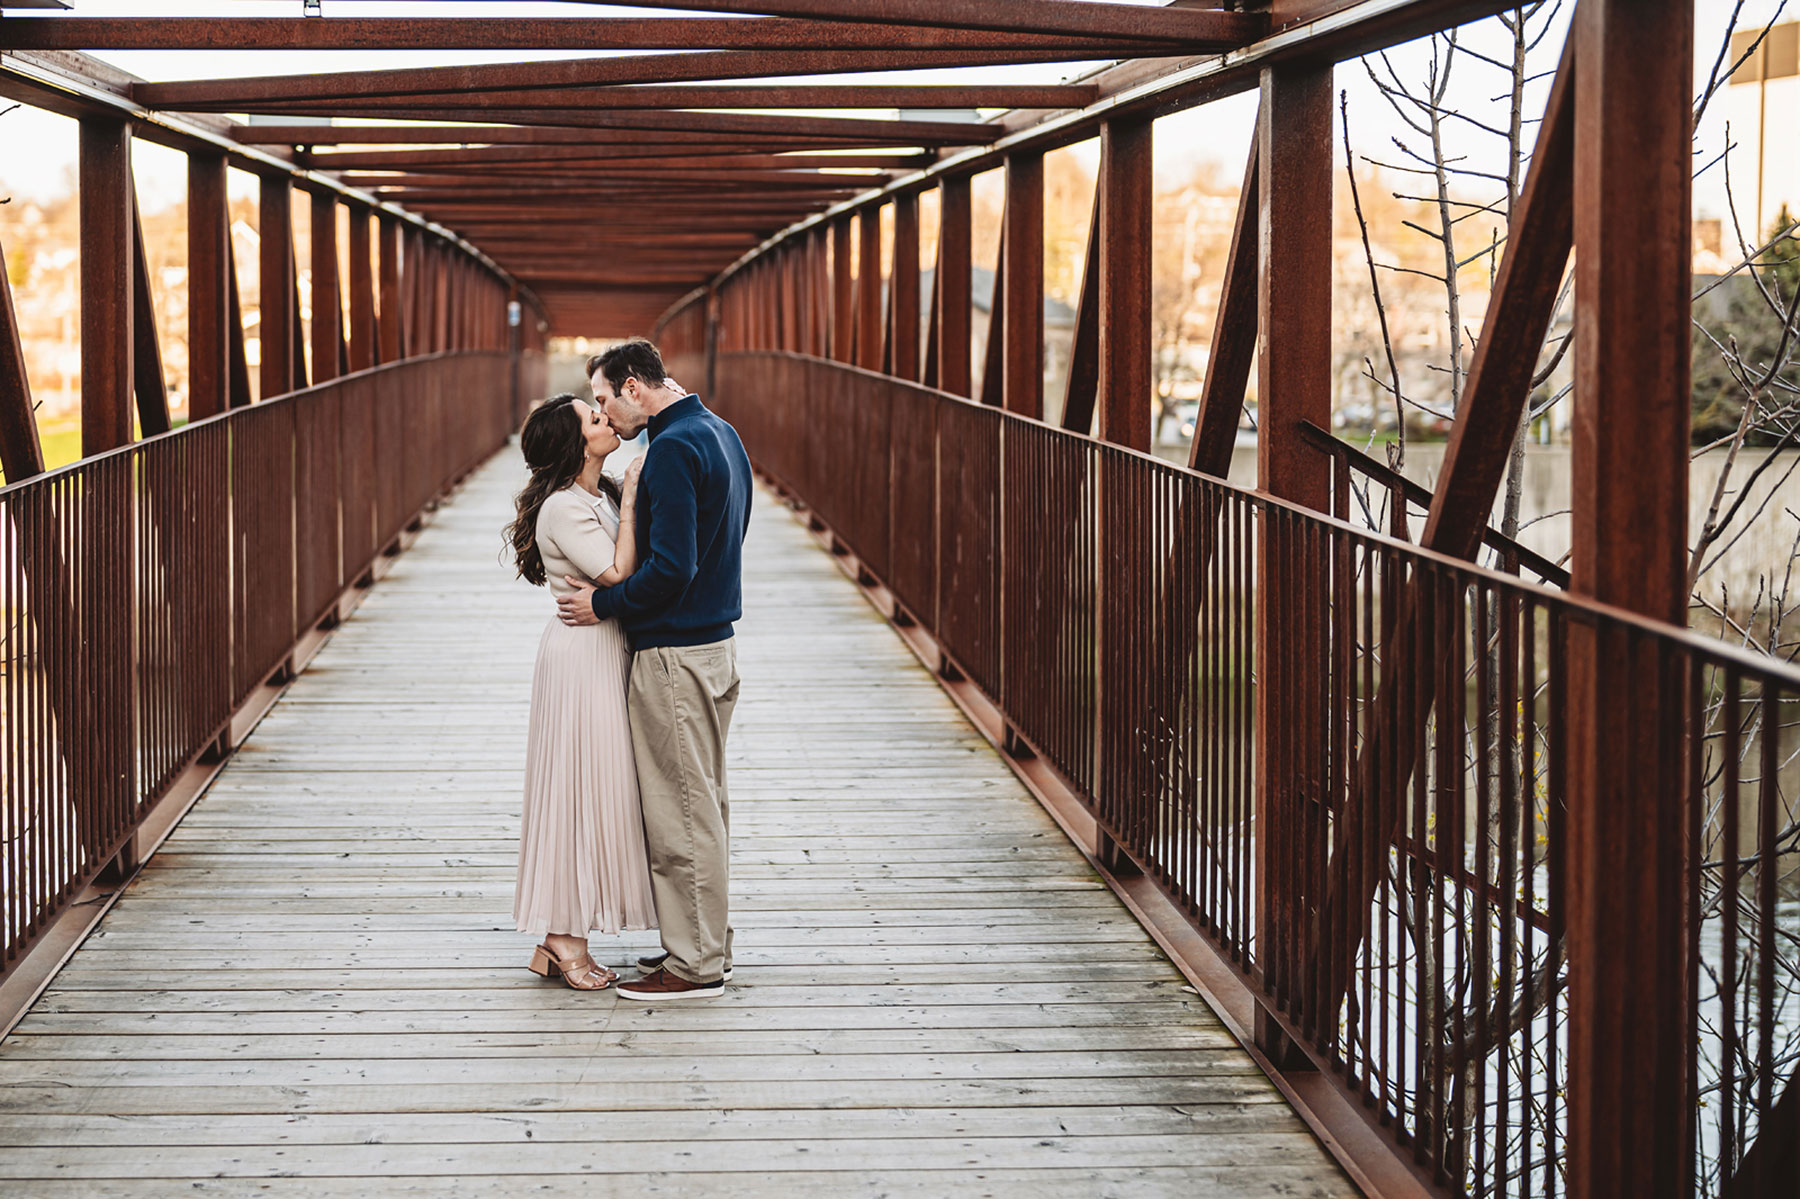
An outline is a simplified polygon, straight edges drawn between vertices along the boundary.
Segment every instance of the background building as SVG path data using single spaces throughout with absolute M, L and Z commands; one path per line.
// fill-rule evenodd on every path
M 1800 21 L 1773 26 L 1753 53 L 1747 54 L 1762 31 L 1754 26 L 1732 34 L 1730 60 L 1744 59 L 1724 93 L 1725 111 L 1735 146 L 1732 167 L 1732 190 L 1739 206 L 1737 216 L 1747 227 L 1764 235 L 1784 205 L 1792 212 L 1800 212 Z

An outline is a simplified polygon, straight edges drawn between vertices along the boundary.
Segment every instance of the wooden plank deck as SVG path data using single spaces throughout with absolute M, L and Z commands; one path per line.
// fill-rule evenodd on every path
M 737 982 L 717 1001 L 649 1008 L 544 983 L 523 969 L 532 942 L 510 928 L 518 794 L 532 657 L 550 602 L 499 565 L 500 534 L 521 469 L 510 451 L 478 473 L 315 660 L 0 1050 L 0 1192 L 38 1196 L 779 1194 L 789 1196 L 1341 1196 L 1355 1193 L 1320 1145 L 980 737 L 820 551 L 766 495 L 755 518 L 740 648 L 744 688 L 732 742 Z M 620 967 L 655 938 L 594 939 L 601 960 Z

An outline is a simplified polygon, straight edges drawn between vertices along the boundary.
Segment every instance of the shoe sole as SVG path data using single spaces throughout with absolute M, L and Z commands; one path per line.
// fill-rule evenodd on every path
M 661 968 L 663 962 L 659 961 L 653 965 L 648 964 L 641 958 L 636 964 L 636 968 L 643 974 L 649 974 Z M 722 981 L 729 982 L 733 979 L 733 970 L 727 968 L 722 975 Z
M 620 997 L 629 1000 L 647 1002 L 674 1001 L 710 998 L 723 994 L 724 990 L 722 986 L 702 987 L 691 990 L 683 991 L 649 993 L 635 992 L 623 987 L 614 988 Z

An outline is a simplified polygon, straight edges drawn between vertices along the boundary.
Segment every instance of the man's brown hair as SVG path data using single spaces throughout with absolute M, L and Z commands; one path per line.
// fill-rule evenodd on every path
M 647 339 L 635 338 L 589 358 L 587 362 L 587 375 L 590 380 L 597 369 L 602 372 L 614 394 L 618 394 L 626 379 L 634 377 L 647 386 L 661 385 L 667 377 L 663 362 L 656 347 Z

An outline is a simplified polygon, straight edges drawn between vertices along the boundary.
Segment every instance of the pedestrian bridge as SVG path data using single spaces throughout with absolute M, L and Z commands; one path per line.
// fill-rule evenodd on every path
M 850 1194 L 1198 1194 L 1773 1199 L 1800 1175 L 1800 669 L 1688 630 L 1693 0 L 1579 0 L 1541 108 L 1513 114 L 1532 133 L 1438 479 L 1429 490 L 1332 435 L 1336 72 L 1371 52 L 1520 6 L 1517 0 L 1244 0 L 1224 6 L 1065 0 L 640 0 L 690 15 L 544 17 L 89 17 L 0 18 L 0 95 L 79 122 L 81 461 L 47 471 L 9 282 L 0 297 L 0 965 L 0 1057 L 0 1189 L 39 1195 L 683 1190 Z M 547 339 L 644 335 L 741 434 L 769 492 L 756 513 L 734 758 L 739 980 L 716 1002 L 643 1012 L 534 981 L 507 919 L 527 671 L 547 599 L 507 580 L 498 537 L 518 469 L 505 444 L 546 384 Z M 1226 261 L 1191 293 L 1219 296 L 1187 462 L 1152 452 L 1158 119 L 1253 89 L 1260 99 Z M 1497 493 L 1544 372 L 1567 361 L 1572 411 L 1571 560 L 1549 562 L 1491 528 Z M 78 50 L 563 50 L 593 56 L 211 79 L 140 79 Z M 186 156 L 184 404 L 172 406 L 133 169 L 136 139 Z M 1097 166 L 1066 363 L 1044 327 L 1046 156 L 1095 141 Z M 1239 425 L 1254 411 L 1255 486 L 1226 480 Z M 998 221 L 977 220 L 978 177 L 1005 181 Z M 255 241 L 229 183 L 255 174 Z M 995 265 L 982 337 L 976 262 Z M 1052 350 L 1067 386 L 1044 394 Z
M 440 506 L 416 542 L 315 655 L 0 1047 L 0 1190 L 37 1196 L 221 1194 L 502 1196 L 631 1194 L 1344 1196 L 1356 1193 L 1328 1153 L 1129 911 L 817 543 L 771 493 L 760 494 L 747 559 L 740 647 L 744 690 L 731 745 L 737 979 L 719 1000 L 651 1009 L 546 983 L 523 970 L 532 943 L 510 924 L 524 737 L 535 643 L 553 605 L 501 563 L 499 535 L 524 469 L 511 448 L 481 466 Z M 597 956 L 621 970 L 655 934 L 594 939 Z

